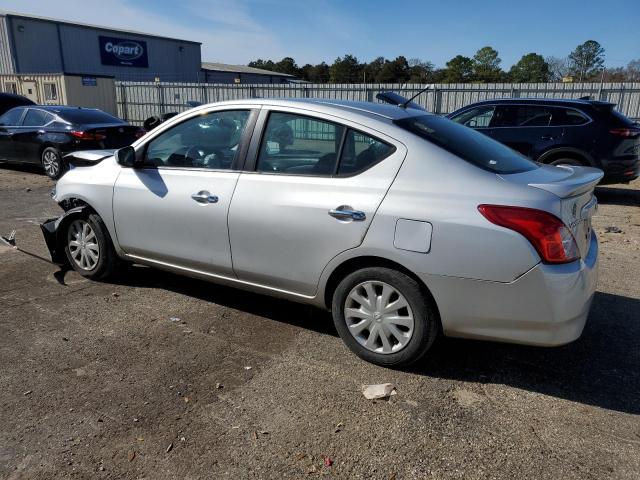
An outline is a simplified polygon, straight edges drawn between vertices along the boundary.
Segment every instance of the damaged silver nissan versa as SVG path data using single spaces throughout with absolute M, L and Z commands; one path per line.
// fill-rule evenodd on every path
M 585 325 L 596 284 L 599 245 L 590 224 L 597 205 L 593 189 L 604 174 L 593 167 L 539 165 L 480 133 L 407 104 L 396 105 L 320 100 L 278 100 L 260 99 L 203 105 L 176 116 L 113 155 L 108 152 L 85 154 L 86 165 L 73 168 L 60 179 L 53 197 L 66 211 L 61 217 L 41 226 L 54 262 L 68 263 L 85 278 L 105 279 L 124 262 L 137 263 L 331 309 L 339 335 L 357 355 L 372 362 L 393 367 L 414 362 L 426 353 L 440 331 L 445 335 L 546 346 L 559 345 L 578 339 Z

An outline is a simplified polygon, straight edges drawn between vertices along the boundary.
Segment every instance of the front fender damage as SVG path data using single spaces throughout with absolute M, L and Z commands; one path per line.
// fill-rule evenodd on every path
M 47 220 L 40 224 L 44 239 L 51 256 L 52 262 L 60 266 L 67 265 L 69 263 L 65 253 L 65 240 L 64 235 L 65 229 L 63 228 L 72 217 L 82 215 L 88 206 L 84 205 L 69 209 L 63 213 L 60 217 Z

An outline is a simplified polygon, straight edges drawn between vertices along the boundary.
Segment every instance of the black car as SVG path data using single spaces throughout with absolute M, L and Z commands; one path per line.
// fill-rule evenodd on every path
M 71 152 L 81 150 L 114 149 L 129 145 L 138 138 L 143 135 L 144 131 L 98 109 L 63 106 L 32 106 L 12 108 L 0 117 L 0 160 L 42 165 L 47 175 L 52 178 L 58 178 L 63 174 L 67 167 L 64 155 Z
M 494 99 L 469 105 L 447 115 L 454 121 L 478 130 L 536 161 L 556 165 L 581 165 L 598 167 L 606 173 L 602 183 L 629 182 L 640 175 L 640 126 L 613 109 L 614 104 L 605 102 L 588 100 L 510 99 Z
M 23 96 L 15 94 L 7 93 L 0 93 L 0 115 L 4 114 L 7 111 L 15 107 L 20 106 L 34 105 L 34 102 L 27 98 Z

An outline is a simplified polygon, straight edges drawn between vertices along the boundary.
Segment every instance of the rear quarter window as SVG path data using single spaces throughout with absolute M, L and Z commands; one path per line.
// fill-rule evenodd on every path
M 505 174 L 516 173 L 533 170 L 538 168 L 537 164 L 513 150 L 483 134 L 444 118 L 434 115 L 424 115 L 394 121 L 397 125 L 409 131 L 468 162 L 482 169 L 499 174 Z

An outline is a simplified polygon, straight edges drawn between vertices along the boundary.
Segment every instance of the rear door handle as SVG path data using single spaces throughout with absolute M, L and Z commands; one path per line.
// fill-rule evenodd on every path
M 559 137 L 556 136 L 550 135 L 542 135 L 540 138 L 543 140 L 554 140 Z
M 202 204 L 213 203 L 218 203 L 219 197 L 215 195 L 211 195 L 208 191 L 203 190 L 198 192 L 191 195 L 191 198 L 197 202 Z
M 340 220 L 346 220 L 363 221 L 367 218 L 365 212 L 354 210 L 349 206 L 344 206 L 344 205 L 328 211 L 329 215 Z

